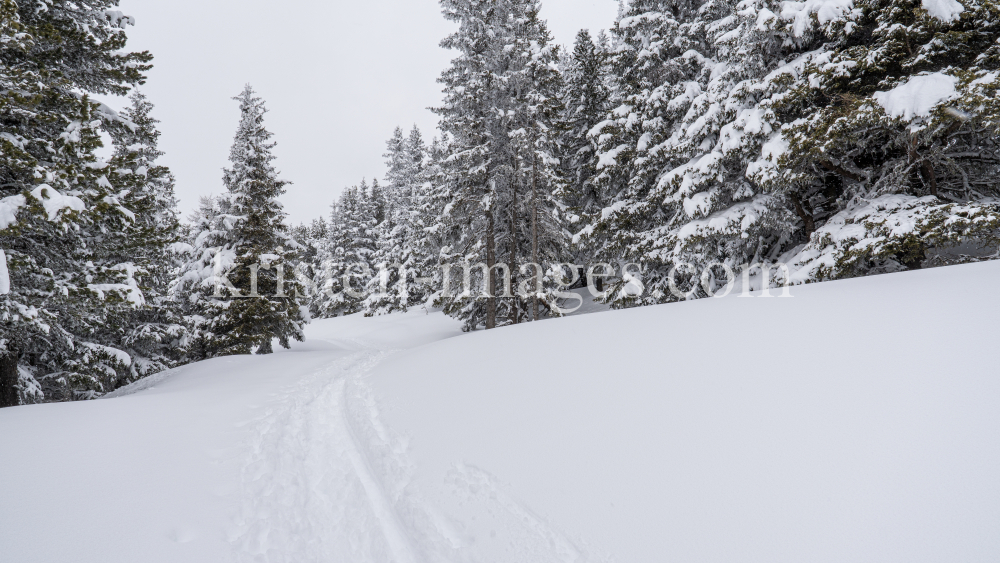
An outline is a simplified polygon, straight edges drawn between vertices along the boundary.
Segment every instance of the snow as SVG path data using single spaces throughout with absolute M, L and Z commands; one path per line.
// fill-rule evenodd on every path
M 812 30 L 815 21 L 821 26 L 825 26 L 831 22 L 844 19 L 854 11 L 854 0 L 806 0 L 801 2 L 793 1 L 786 1 L 781 3 L 782 7 L 781 18 L 792 23 L 793 34 L 797 37 L 801 37 L 808 31 Z
M 53 221 L 57 220 L 60 212 L 65 209 L 81 212 L 86 210 L 84 202 L 79 197 L 64 195 L 57 190 L 46 184 L 41 184 L 31 192 L 32 196 L 41 202 L 47 214 L 49 220 Z
M 617 159 L 620 154 L 629 148 L 625 145 L 620 145 L 620 146 L 599 155 L 599 161 L 596 167 L 597 170 L 601 170 L 607 167 L 615 166 L 617 163 Z
M 17 222 L 16 214 L 20 208 L 26 205 L 26 198 L 20 195 L 6 197 L 0 200 L 0 230 L 4 230 L 8 228 L 12 225 Z
M 622 210 L 627 206 L 627 202 L 620 201 L 614 203 L 610 206 L 602 209 L 601 216 L 603 220 L 611 217 Z
M 1000 77 L 1000 71 L 986 72 L 984 75 L 970 82 L 969 85 L 970 89 L 977 87 L 991 87 L 996 80 Z
M 308 329 L 309 340 L 291 351 L 263 357 L 238 356 L 197 363 L 141 381 L 105 400 L 0 409 L 0 444 L 7 486 L 0 493 L 0 538 L 4 559 L 26 563 L 70 560 L 81 563 L 262 561 L 441 562 L 691 562 L 996 561 L 1000 556 L 1000 380 L 996 377 L 993 326 L 1000 311 L 1000 295 L 987 290 L 1000 275 L 1000 261 L 797 287 L 791 299 L 731 298 L 593 314 L 468 334 L 442 314 L 425 310 L 370 319 L 356 316 L 317 322 Z
M 944 203 L 935 196 L 918 197 L 901 194 L 887 194 L 868 201 L 862 201 L 835 215 L 813 234 L 809 243 L 799 247 L 784 258 L 792 271 L 790 278 L 792 283 L 808 283 L 812 280 L 838 275 L 845 265 L 837 262 L 845 259 L 847 267 L 863 257 L 856 255 L 852 257 L 848 253 L 868 253 L 868 260 L 880 255 L 884 258 L 898 252 L 898 244 L 908 237 L 920 237 L 936 251 L 943 251 L 954 245 L 947 242 L 946 232 L 950 230 L 952 235 L 989 223 L 994 212 L 988 207 L 973 203 L 968 204 Z M 951 239 L 955 246 L 960 241 Z
M 922 0 L 922 6 L 931 16 L 948 23 L 958 20 L 960 18 L 960 14 L 964 12 L 964 7 L 956 0 Z
M 735 120 L 722 126 L 720 130 L 719 141 L 716 145 L 716 150 L 726 154 L 734 152 L 739 153 L 746 150 L 746 146 L 752 141 L 746 136 L 771 136 L 772 128 L 768 120 L 775 118 L 772 111 L 759 108 L 742 109 Z
M 877 92 L 872 96 L 878 104 L 882 106 L 891 117 L 900 118 L 909 121 L 916 117 L 928 117 L 933 109 L 943 102 L 959 96 L 956 87 L 959 81 L 957 77 L 938 72 L 913 76 L 905 83 L 898 86 L 887 92 Z
M 694 158 L 687 163 L 680 166 L 663 175 L 657 183 L 657 190 L 666 191 L 671 186 L 679 183 L 675 193 L 680 196 L 687 196 L 707 181 L 720 176 L 716 166 L 725 158 L 722 153 L 715 151 Z
M 775 179 L 779 172 L 778 163 L 780 158 L 789 152 L 789 142 L 785 139 L 783 134 L 779 132 L 772 136 L 768 141 L 763 144 L 761 154 L 761 159 L 749 164 L 746 173 L 746 177 L 756 180 L 759 184 Z
M 715 200 L 718 196 L 719 189 L 713 188 L 706 192 L 701 192 L 694 194 L 688 198 L 684 198 L 683 203 L 684 210 L 688 217 L 695 218 L 703 216 L 710 211 Z
M 132 211 L 121 205 L 118 197 L 112 196 L 105 196 L 103 199 L 104 202 L 115 207 L 121 213 L 131 221 L 135 222 L 136 216 Z
M 723 235 L 748 237 L 748 230 L 762 217 L 766 216 L 771 210 L 769 206 L 773 204 L 771 196 L 757 196 L 751 201 L 737 203 L 706 218 L 690 221 L 682 226 L 677 232 L 677 238 L 682 242 L 693 237 L 706 237 Z
M 118 362 L 125 366 L 132 366 L 132 359 L 130 355 L 122 350 L 98 344 L 92 343 L 82 342 L 81 345 L 87 348 L 104 354 L 114 359 Z
M 194 251 L 194 247 L 188 243 L 182 242 L 178 242 L 171 244 L 168 248 L 171 253 L 179 254 L 183 254 L 190 253 Z
M 0 295 L 6 295 L 10 293 L 11 287 L 10 277 L 9 274 L 7 260 L 4 250 L 0 249 Z
M 263 254 L 259 257 L 262 265 L 265 269 L 269 268 L 271 263 L 279 261 L 281 257 L 275 254 Z
M 146 302 L 145 298 L 142 291 L 137 285 L 135 280 L 130 280 L 126 283 L 118 284 L 91 284 L 86 287 L 91 290 L 97 292 L 100 299 L 105 299 L 107 293 L 118 293 L 127 301 L 137 308 L 143 306 Z

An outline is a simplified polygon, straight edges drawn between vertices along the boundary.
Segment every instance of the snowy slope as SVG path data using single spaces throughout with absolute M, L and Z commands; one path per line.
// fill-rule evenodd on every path
M 176 561 L 485 562 L 692 562 L 997 561 L 1000 557 L 1000 383 L 995 352 L 998 262 L 795 288 L 793 299 L 734 298 L 588 315 L 464 336 L 450 319 L 423 312 L 371 319 L 353 317 L 314 324 L 307 344 L 275 356 L 226 358 L 188 366 L 101 401 L 0 410 L 0 457 L 7 486 L 0 488 L 0 561 L 156 562 Z

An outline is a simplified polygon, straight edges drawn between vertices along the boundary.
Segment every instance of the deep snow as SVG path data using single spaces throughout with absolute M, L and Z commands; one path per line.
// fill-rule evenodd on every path
M 993 289 L 1000 267 L 996 262 L 797 287 L 791 299 L 731 298 L 589 315 L 466 335 L 446 317 L 421 311 L 372 319 L 354 317 L 314 323 L 308 343 L 274 356 L 221 358 L 162 374 L 106 399 L 93 402 L 22 407 L 0 411 L 0 457 L 5 485 L 0 490 L 0 562 L 281 561 L 294 562 L 554 561 L 693 562 L 997 561 L 1000 555 L 1000 379 L 994 350 L 1000 298 Z

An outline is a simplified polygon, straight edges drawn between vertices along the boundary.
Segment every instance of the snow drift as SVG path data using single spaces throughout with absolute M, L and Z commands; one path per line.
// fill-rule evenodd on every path
M 0 493 L 0 540 L 4 560 L 101 562 L 214 561 L 490 562 L 685 561 L 697 562 L 996 561 L 1000 556 L 1000 388 L 994 349 L 1000 298 L 993 290 L 1000 263 L 986 263 L 794 288 L 793 298 L 730 298 L 590 315 L 466 335 L 444 316 L 421 311 L 371 319 L 351 317 L 315 323 L 305 346 L 275 356 L 226 358 L 193 365 L 142 382 L 107 400 L 0 410 L 0 450 L 7 484 Z

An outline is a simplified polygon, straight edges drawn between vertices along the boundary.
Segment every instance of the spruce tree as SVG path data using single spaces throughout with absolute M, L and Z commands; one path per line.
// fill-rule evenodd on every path
M 827 51 L 801 61 L 787 95 L 774 108 L 783 118 L 782 134 L 756 174 L 762 186 L 784 195 L 800 221 L 797 240 L 809 243 L 791 260 L 799 271 L 796 281 L 811 281 L 920 268 L 941 249 L 966 243 L 995 249 L 998 219 L 996 171 L 1000 168 L 998 82 L 1000 27 L 996 3 L 864 1 L 853 12 L 838 14 L 819 25 L 797 20 L 791 23 L 803 40 L 822 41 Z
M 367 184 L 364 180 L 360 185 L 346 188 L 333 208 L 329 229 L 329 246 L 317 271 L 317 294 L 313 304 L 313 314 L 319 318 L 329 318 L 353 314 L 363 310 L 369 282 L 374 274 L 372 259 L 375 252 L 377 229 L 374 206 Z
M 0 406 L 44 400 L 69 400 L 96 397 L 127 381 L 132 361 L 121 345 L 107 346 L 105 328 L 127 316 L 144 300 L 127 263 L 116 263 L 110 243 L 128 229 L 136 215 L 122 203 L 108 175 L 114 172 L 95 153 L 101 145 L 99 130 L 121 121 L 112 111 L 92 100 L 92 94 L 123 95 L 143 80 L 151 55 L 126 51 L 125 27 L 133 21 L 115 10 L 113 0 L 52 1 L 40 9 L 38 3 L 1 0 L 0 5 L 0 188 L 0 247 L 6 256 L 11 289 L 0 301 Z
M 450 136 L 451 154 L 445 165 L 448 203 L 435 228 L 445 238 L 441 256 L 446 264 L 485 263 L 489 271 L 486 275 L 478 270 L 470 281 L 477 287 L 472 291 L 484 290 L 488 297 L 484 300 L 471 296 L 459 300 L 442 295 L 445 311 L 464 320 L 466 330 L 482 325 L 488 330 L 497 327 L 497 283 L 493 270 L 497 265 L 498 182 L 503 182 L 503 170 L 509 161 L 509 122 L 506 96 L 499 78 L 504 70 L 504 49 L 508 35 L 502 31 L 510 13 L 505 2 L 478 0 L 441 0 L 445 18 L 458 24 L 459 29 L 442 41 L 441 46 L 459 53 L 439 80 L 444 86 L 444 105 L 435 110 L 441 118 L 441 129 Z
M 434 228 L 443 239 L 441 262 L 456 265 L 483 263 L 486 269 L 474 268 L 469 293 L 449 292 L 438 300 L 447 313 L 462 320 L 467 331 L 482 325 L 489 330 L 501 324 L 519 322 L 528 306 L 515 292 L 516 283 L 502 288 L 503 270 L 515 281 L 525 257 L 532 256 L 530 220 L 525 204 L 530 201 L 528 179 L 539 131 L 533 114 L 556 94 L 547 90 L 559 77 L 549 75 L 557 59 L 544 23 L 538 16 L 538 3 L 532 0 L 506 0 L 498 3 L 479 0 L 442 0 L 445 17 L 459 24 L 459 29 L 441 43 L 459 54 L 439 80 L 445 85 L 445 104 L 436 110 L 442 119 L 442 130 L 449 135 L 451 155 L 445 160 L 443 180 L 448 203 Z
M 423 174 L 426 148 L 419 130 L 415 126 L 407 138 L 400 127 L 396 129 L 392 138 L 387 142 L 386 163 L 386 218 L 377 226 L 376 249 L 371 261 L 376 270 L 376 275 L 369 283 L 368 296 L 365 302 L 366 314 L 373 315 L 404 311 L 410 307 L 425 302 L 427 295 L 427 287 L 416 280 L 425 279 L 431 272 L 425 272 L 421 266 L 423 262 L 416 247 L 423 235 L 419 222 L 419 209 L 424 180 Z
M 180 312 L 183 323 L 189 335 L 185 347 L 186 361 L 197 361 L 212 357 L 213 353 L 208 347 L 209 327 L 210 319 L 206 316 L 216 297 L 216 286 L 222 284 L 219 276 L 235 264 L 235 255 L 229 248 L 232 237 L 230 232 L 236 220 L 230 213 L 232 203 L 227 194 L 219 197 L 208 196 L 200 198 L 198 207 L 187 220 L 185 242 L 179 245 L 178 251 L 182 262 L 176 279 L 172 282 L 169 293 Z
M 616 307 L 672 300 L 665 279 L 675 263 L 671 258 L 650 251 L 652 245 L 665 245 L 666 236 L 659 232 L 651 235 L 651 229 L 669 229 L 664 224 L 678 217 L 676 205 L 651 195 L 664 174 L 685 161 L 684 155 L 676 155 L 670 148 L 679 124 L 691 113 L 711 74 L 715 47 L 706 35 L 707 22 L 701 16 L 712 18 L 729 4 L 678 0 L 637 0 L 623 7 L 612 31 L 616 48 L 608 63 L 613 77 L 609 103 L 610 112 L 586 134 L 599 147 L 587 198 L 579 208 L 582 220 L 577 223 L 575 241 L 588 247 L 598 260 L 613 264 L 642 263 L 649 291 L 639 296 L 624 276 L 611 283 L 606 296 Z
M 231 168 L 225 169 L 224 182 L 228 191 L 223 211 L 206 223 L 202 245 L 209 244 L 215 256 L 196 256 L 197 261 L 184 268 L 182 274 L 207 271 L 206 259 L 212 258 L 214 271 L 208 284 L 188 286 L 202 295 L 192 298 L 203 303 L 201 333 L 205 354 L 209 357 L 251 353 L 268 354 L 273 351 L 273 339 L 287 349 L 292 339 L 303 341 L 303 326 L 308 320 L 308 313 L 299 301 L 302 290 L 294 276 L 295 259 L 302 246 L 289 237 L 283 209 L 277 198 L 285 192 L 286 181 L 280 180 L 274 166 L 272 134 L 264 127 L 265 104 L 248 85 L 240 96 L 234 99 L 240 102 L 241 119 L 230 155 Z
M 400 261 L 409 278 L 406 294 L 409 307 L 428 304 L 435 289 L 433 280 L 438 267 L 437 261 L 440 248 L 428 228 L 434 221 L 436 205 L 432 197 L 434 183 L 440 171 L 441 143 L 438 139 L 432 140 L 431 146 L 427 146 L 419 129 L 415 125 L 411 130 L 406 143 L 406 154 L 410 162 L 408 187 L 404 188 L 401 198 L 403 202 L 406 244 Z
M 425 299 L 424 304 L 432 306 L 443 303 L 443 267 L 446 262 L 448 242 L 454 234 L 449 214 L 445 213 L 451 202 L 451 185 L 448 180 L 446 160 L 452 152 L 449 146 L 449 139 L 446 134 L 443 138 L 434 138 L 427 150 L 427 161 L 422 174 L 423 182 L 419 187 L 414 208 L 414 224 L 417 235 L 413 245 L 413 255 L 417 264 L 416 269 L 424 274 L 425 278 L 420 283 Z
M 990 22 L 991 5 L 899 2 L 781 4 L 751 0 L 693 4 L 650 0 L 631 3 L 616 26 L 614 111 L 591 132 L 599 144 L 596 184 L 606 202 L 579 236 L 608 261 L 632 261 L 644 264 L 645 292 L 628 293 L 624 278 L 608 298 L 620 306 L 706 296 L 719 287 L 717 263 L 735 270 L 751 267 L 754 285 L 767 283 L 755 263 L 791 261 L 794 281 L 804 281 L 921 267 L 933 248 L 974 240 L 992 245 L 997 218 L 989 176 L 996 167 L 993 53 L 995 25 Z M 682 268 L 676 278 L 684 290 L 679 294 L 670 287 L 673 268 Z M 920 98 L 930 100 L 924 108 L 902 102 Z
M 112 130 L 115 152 L 109 166 L 115 171 L 109 178 L 120 194 L 116 199 L 134 214 L 118 244 L 112 241 L 115 262 L 132 264 L 133 276 L 142 292 L 145 306 L 132 308 L 124 320 L 123 333 L 119 340 L 132 358 L 131 381 L 174 366 L 182 359 L 187 336 L 176 304 L 168 295 L 169 286 L 175 276 L 179 258 L 174 252 L 175 244 L 180 242 L 180 225 L 177 215 L 173 176 L 167 168 L 156 162 L 163 154 L 158 148 L 159 133 L 156 128 L 158 121 L 151 116 L 153 106 L 142 93 L 135 91 L 131 97 L 132 105 L 122 112 L 123 122 Z
M 324 236 L 317 241 L 317 254 L 312 266 L 311 277 L 310 313 L 313 318 L 323 319 L 336 317 L 339 307 L 334 304 L 334 297 L 339 291 L 339 287 L 336 283 L 337 278 L 343 275 L 335 258 L 338 250 L 337 243 L 342 237 L 342 224 L 338 199 L 331 204 L 329 221 L 324 222 L 326 227 Z
M 597 172 L 597 141 L 589 135 L 590 131 L 607 119 L 610 109 L 610 97 L 609 54 L 602 45 L 597 44 L 587 30 L 581 30 L 577 35 L 574 48 L 565 64 L 561 97 L 563 111 L 560 117 L 559 146 L 562 172 L 566 178 L 565 186 L 560 192 L 560 198 L 571 211 L 570 224 L 575 225 L 580 223 L 580 216 L 597 212 L 605 206 L 592 180 Z
M 539 18 L 539 5 L 533 1 L 519 4 L 521 9 L 514 52 L 519 55 L 514 84 L 514 98 L 517 128 L 510 134 L 515 147 L 515 169 L 520 171 L 512 185 L 523 187 L 520 198 L 518 190 L 513 190 L 510 211 L 510 238 L 515 241 L 508 256 L 516 297 L 510 301 L 509 321 L 516 325 L 521 319 L 540 320 L 543 312 L 552 314 L 557 311 L 550 305 L 554 300 L 555 286 L 561 279 L 561 273 L 549 270 L 551 266 L 567 257 L 566 248 L 568 238 L 561 225 L 565 210 L 557 203 L 555 196 L 566 184 L 559 160 L 560 117 L 565 111 L 559 96 L 564 88 L 561 74 L 557 71 L 558 49 L 552 42 L 544 21 Z M 518 243 L 523 244 L 523 251 L 518 252 Z
M 707 292 L 699 279 L 709 266 L 720 263 L 738 272 L 755 263 L 775 261 L 787 247 L 794 217 L 780 197 L 761 189 L 749 175 L 780 123 L 772 107 L 773 99 L 780 99 L 787 87 L 780 70 L 790 61 L 807 54 L 811 46 L 798 40 L 782 19 L 775 15 L 780 6 L 764 1 L 722 3 L 699 11 L 692 30 L 704 30 L 708 45 L 699 80 L 688 86 L 698 94 L 685 96 L 691 107 L 675 124 L 669 138 L 655 148 L 669 158 L 643 202 L 647 210 L 658 209 L 667 221 L 648 227 L 630 247 L 642 261 L 661 268 L 646 272 L 648 282 L 645 302 L 700 297 L 715 291 L 718 281 L 710 278 Z M 678 267 L 681 292 L 671 289 L 668 267 Z

